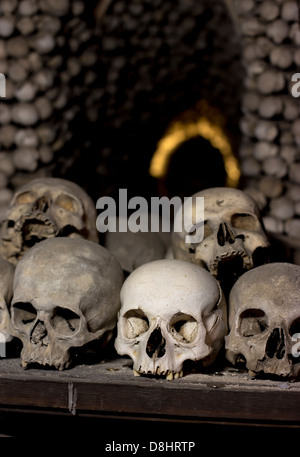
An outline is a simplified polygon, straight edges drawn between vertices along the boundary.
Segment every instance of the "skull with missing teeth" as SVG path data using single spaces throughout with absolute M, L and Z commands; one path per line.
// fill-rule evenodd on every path
M 98 242 L 96 227 L 96 211 L 93 202 L 83 189 L 73 182 L 57 178 L 40 178 L 31 181 L 19 189 L 15 194 L 2 225 L 0 251 L 1 256 L 15 265 L 26 251 L 38 242 L 49 238 L 61 236 L 69 237 L 80 236 Z
M 118 261 L 103 247 L 93 242 L 83 239 L 61 238 L 53 238 L 39 243 L 29 250 L 17 264 L 14 283 L 14 293 L 11 308 L 11 333 L 22 341 L 23 345 L 21 355 L 23 367 L 34 362 L 43 365 L 53 366 L 61 370 L 67 367 L 72 361 L 71 349 L 81 347 L 94 340 L 108 341 L 111 337 L 117 321 L 117 316 L 120 306 L 120 291 L 123 280 L 123 273 Z
M 206 269 L 219 280 L 231 275 L 235 280 L 244 272 L 267 261 L 269 242 L 265 232 L 261 224 L 259 210 L 253 199 L 242 191 L 230 188 L 210 188 L 195 194 L 184 203 L 190 208 L 180 208 L 179 212 L 191 210 L 192 216 L 192 229 L 203 227 L 203 240 L 196 243 L 186 243 L 186 237 L 190 233 L 185 230 L 178 232 L 173 231 L 172 240 L 172 250 L 175 258 L 198 264 Z M 196 197 L 204 197 L 204 215 L 198 215 L 196 209 Z
M 214 361 L 223 344 L 227 328 L 226 319 L 226 305 L 220 288 L 215 278 L 202 268 L 193 264 L 173 259 L 164 259 L 147 263 L 136 269 L 126 280 L 121 291 L 121 309 L 118 322 L 118 333 L 115 343 L 116 350 L 121 355 L 129 355 L 133 361 L 134 374 L 163 375 L 169 380 L 182 376 L 182 367 L 185 360 L 195 361 L 202 360 L 203 365 L 209 365 Z
M 286 263 L 272 263 L 255 268 L 244 274 L 235 284 L 230 294 L 229 305 L 229 325 L 230 331 L 226 339 L 227 358 L 234 364 L 242 361 L 250 371 L 258 374 L 263 373 L 286 377 L 300 375 L 300 304 L 299 300 L 300 294 L 300 266 Z

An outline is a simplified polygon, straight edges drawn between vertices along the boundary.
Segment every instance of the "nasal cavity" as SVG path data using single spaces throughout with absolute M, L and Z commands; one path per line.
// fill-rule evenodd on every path
M 41 212 L 45 212 L 47 211 L 49 207 L 49 203 L 48 199 L 44 196 L 43 196 L 36 201 L 34 205 L 33 210 L 37 210 Z
M 153 331 L 148 340 L 146 348 L 146 352 L 149 357 L 154 359 L 159 358 L 164 356 L 165 352 L 166 341 L 163 337 L 159 328 L 158 328 Z
M 269 358 L 273 358 L 274 357 L 278 359 L 282 359 L 284 357 L 285 353 L 285 342 L 284 333 L 282 328 L 275 328 L 272 332 L 268 339 L 266 347 L 266 354 Z
M 235 241 L 235 237 L 233 232 L 231 228 L 225 223 L 221 223 L 219 226 L 219 228 L 217 234 L 217 239 L 218 243 L 220 246 L 224 246 L 226 242 L 228 242 L 232 245 Z
M 43 340 L 47 335 L 47 331 L 42 321 L 37 321 L 37 322 L 34 327 L 31 334 L 31 338 L 30 339 L 33 344 L 37 344 Z
M 220 224 L 217 234 L 217 237 L 218 243 L 220 246 L 224 246 L 226 240 L 225 239 L 225 232 L 223 224 Z

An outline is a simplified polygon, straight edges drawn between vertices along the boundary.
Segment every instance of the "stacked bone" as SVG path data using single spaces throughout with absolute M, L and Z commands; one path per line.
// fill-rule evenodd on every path
M 175 9 L 173 0 L 114 0 L 93 0 L 89 2 L 77 0 L 0 0 L 0 71 L 7 76 L 7 95 L 0 107 L 0 182 L 1 190 L 0 213 L 14 190 L 33 178 L 52 174 L 77 181 L 79 169 L 81 182 L 93 196 L 100 191 L 105 194 L 120 186 L 120 169 L 127 180 L 123 185 L 127 187 L 137 179 L 124 172 L 124 166 L 131 170 L 137 170 L 136 160 L 143 160 L 141 167 L 144 171 L 143 185 L 147 181 L 149 161 L 159 139 L 174 116 L 192 106 L 200 99 L 209 100 L 225 114 L 228 131 L 236 131 L 241 75 L 239 57 L 238 37 L 232 32 L 233 28 L 223 0 L 193 2 L 189 0 L 178 0 Z M 94 20 L 95 4 L 99 25 L 88 25 Z M 83 127 L 80 132 L 73 124 Z M 129 158 L 134 162 L 134 166 L 129 165 Z M 67 141 L 72 134 L 72 141 Z
M 187 0 L 178 0 L 175 5 L 173 0 L 115 0 L 110 3 L 97 28 L 100 51 L 98 66 L 99 79 L 94 91 L 90 91 L 85 100 L 86 117 L 95 124 L 97 132 L 97 144 L 103 144 L 98 156 L 99 162 L 94 167 L 101 178 L 98 183 L 108 179 L 110 185 L 116 184 L 116 188 L 120 187 L 120 179 L 127 179 L 123 186 L 129 187 L 137 182 L 137 172 L 138 167 L 141 182 L 147 182 L 149 161 L 164 131 L 175 116 L 192 107 L 201 99 L 208 101 L 222 112 L 226 120 L 228 130 L 236 132 L 242 74 L 241 70 L 238 38 L 223 0 L 203 0 L 199 1 Z M 134 188 L 134 194 L 142 191 Z M 99 124 L 102 128 L 99 139 Z
M 245 188 L 258 202 L 263 212 L 266 229 L 276 236 L 293 238 L 295 247 L 300 245 L 300 123 L 299 119 L 300 107 L 299 100 L 291 95 L 291 76 L 300 70 L 300 31 L 298 21 L 298 6 L 295 0 L 238 0 L 231 3 L 238 22 L 239 30 L 243 37 L 243 61 L 246 71 L 244 96 L 242 103 L 243 114 L 240 124 L 243 140 L 240 150 L 242 172 L 245 178 Z
M 2 214 L 11 198 L 13 190 L 31 179 L 51 174 L 52 163 L 71 136 L 69 125 L 79 109 L 79 98 L 83 91 L 85 77 L 90 78 L 89 69 L 95 60 L 92 47 L 89 47 L 92 32 L 85 19 L 85 3 L 79 0 L 1 0 L 0 9 L 0 72 L 6 76 L 6 98 L 1 98 L 0 109 L 0 213 Z
M 238 40 L 236 36 L 228 35 L 228 27 L 220 27 L 227 21 L 226 26 L 231 26 L 224 2 L 217 0 L 213 3 L 207 0 L 196 2 L 185 0 L 179 0 L 174 9 L 174 2 L 163 0 L 130 0 L 118 0 L 110 4 L 98 26 L 97 32 L 101 50 L 101 68 L 106 78 L 106 86 L 98 90 L 97 96 L 91 93 L 86 102 L 89 117 L 94 120 L 98 120 L 97 106 L 91 109 L 96 99 L 101 100 L 100 105 L 106 109 L 105 118 L 113 117 L 117 127 L 129 121 L 133 114 L 140 118 L 141 99 L 145 99 L 153 93 L 151 102 L 155 104 L 157 98 L 161 98 L 157 102 L 163 105 L 168 97 L 168 103 L 175 103 L 181 96 L 190 97 L 186 81 L 190 83 L 197 92 L 189 103 L 195 104 L 203 85 L 209 90 L 206 97 L 214 86 L 212 97 L 225 105 L 232 115 L 233 108 L 229 106 L 237 88 L 221 71 L 220 67 L 227 64 L 232 66 L 232 71 L 238 70 Z M 116 105 L 125 95 L 125 104 L 117 107 L 122 112 L 116 112 Z M 141 114 L 146 119 L 152 115 L 149 107 L 149 111 Z M 223 89 L 226 81 L 228 88 L 227 92 Z M 177 91 L 172 91 L 172 85 L 176 87 Z M 167 90 L 167 94 L 162 89 L 162 85 Z M 208 66 L 207 60 L 211 60 Z

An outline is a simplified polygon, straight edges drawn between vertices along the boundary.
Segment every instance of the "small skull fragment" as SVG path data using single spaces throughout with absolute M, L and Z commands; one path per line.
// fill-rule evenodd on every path
M 165 376 L 169 381 L 182 376 L 182 367 L 185 360 L 197 361 L 201 360 L 204 365 L 209 365 L 215 360 L 223 344 L 227 328 L 226 319 L 226 305 L 220 288 L 215 278 L 202 268 L 190 263 L 173 259 L 163 259 L 150 262 L 139 267 L 126 279 L 121 291 L 121 307 L 118 323 L 118 332 L 115 344 L 117 352 L 121 355 L 129 355 L 133 361 L 134 374 L 158 375 Z
M 113 330 L 117 322 L 117 316 L 120 306 L 120 291 L 123 280 L 123 273 L 118 261 L 103 247 L 93 242 L 79 238 L 53 238 L 39 243 L 29 250 L 17 264 L 14 283 L 14 292 L 11 308 L 11 333 L 22 341 L 23 345 L 21 356 L 23 366 L 34 363 L 56 367 L 61 370 L 69 366 L 72 361 L 70 352 L 71 348 L 79 348 L 92 341 L 100 339 L 106 342 L 112 337 Z
M 0 240 L 0 252 L 1 256 L 15 265 L 27 250 L 40 241 L 54 237 L 82 237 L 97 242 L 98 238 L 96 227 L 96 210 L 92 200 L 81 187 L 70 181 L 58 178 L 39 178 L 29 182 L 16 192 L 2 224 Z
M 299 347 L 300 331 L 300 266 L 287 263 L 270 263 L 253 269 L 245 274 L 236 282 L 231 291 L 229 301 L 229 334 L 226 338 L 226 356 L 232 364 L 243 363 L 252 372 L 258 374 L 262 373 L 285 377 L 300 376 L 300 353 L 295 350 Z

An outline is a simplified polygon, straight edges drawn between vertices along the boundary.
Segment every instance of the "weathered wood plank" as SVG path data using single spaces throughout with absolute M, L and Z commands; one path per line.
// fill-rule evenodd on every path
M 180 420 L 249 421 L 271 423 L 300 424 L 300 383 L 291 383 L 284 381 L 258 380 L 249 379 L 247 373 L 228 371 L 213 373 L 191 373 L 181 379 L 170 382 L 163 379 L 144 377 L 134 377 L 126 359 L 119 359 L 93 365 L 81 365 L 60 373 L 53 370 L 33 369 L 23 370 L 18 359 L 0 361 L 0 409 L 24 409 L 53 411 L 72 414 L 110 415 L 116 417 L 137 417 L 165 419 L 174 418 Z

